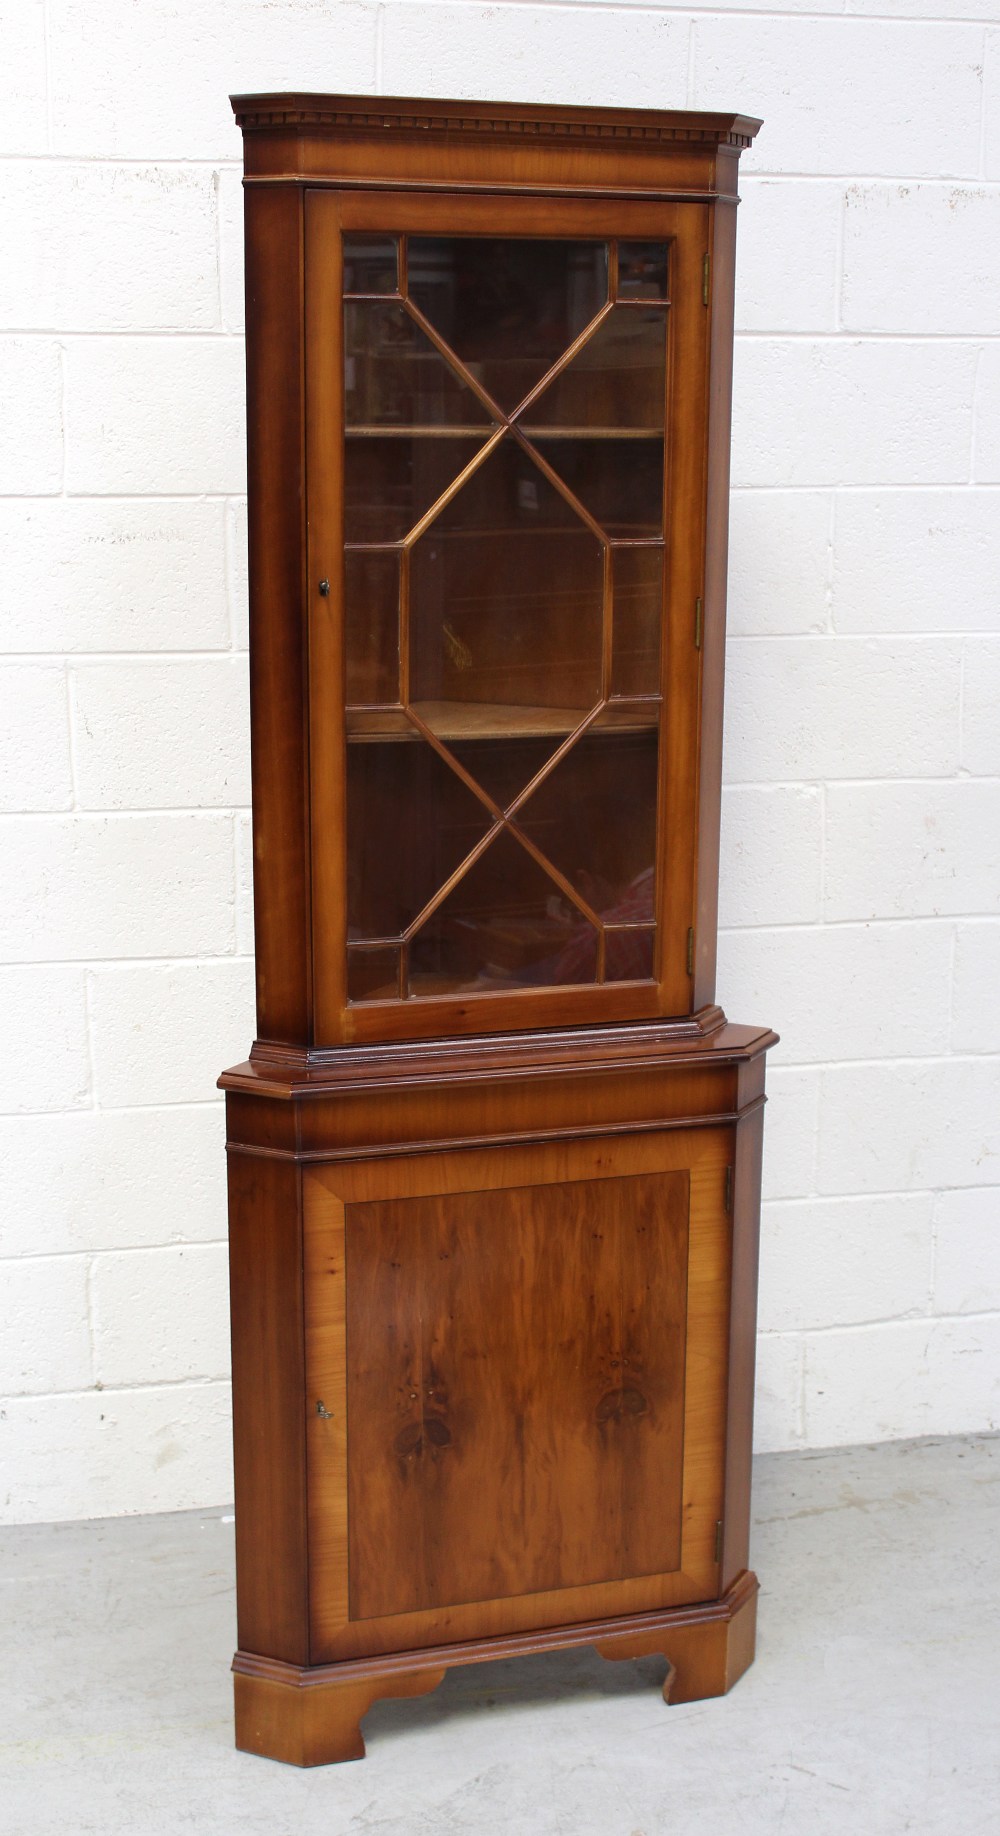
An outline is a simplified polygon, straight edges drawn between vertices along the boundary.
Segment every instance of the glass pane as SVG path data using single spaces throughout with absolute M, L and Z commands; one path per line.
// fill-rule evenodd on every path
M 397 242 L 395 238 L 382 235 L 353 234 L 343 237 L 343 289 L 346 294 L 393 293 L 397 291 Z
M 668 244 L 659 242 L 621 241 L 618 245 L 618 297 L 626 299 L 668 299 Z
M 604 438 L 555 438 L 548 433 L 532 441 L 545 459 L 609 536 L 632 537 L 661 535 L 663 524 L 663 447 L 660 439 Z
M 489 426 L 490 417 L 466 382 L 461 379 L 410 316 L 403 305 L 388 301 L 348 301 L 344 310 L 345 350 L 345 410 L 348 429 L 369 425 L 382 428 L 444 425 L 463 426 Z
M 399 948 L 370 949 L 348 949 L 348 1000 L 353 1001 L 399 998 Z
M 653 920 L 658 734 L 655 726 L 619 729 L 613 726 L 588 729 L 517 814 L 518 825 L 606 923 L 641 923 Z
M 655 930 L 651 927 L 643 929 L 606 930 L 605 980 L 612 982 L 655 979 Z
M 393 937 L 401 934 L 484 834 L 492 823 L 488 812 L 450 768 L 424 740 L 399 738 L 395 740 L 352 741 L 348 747 L 347 818 L 350 843 L 348 873 L 348 935 L 353 939 Z
M 525 414 L 524 431 L 529 435 L 537 427 L 585 430 L 593 436 L 607 429 L 633 429 L 662 434 L 664 423 L 665 377 L 665 313 L 661 310 L 631 309 L 620 307 L 609 314 L 568 365 L 547 386 Z
M 413 546 L 410 579 L 410 680 L 412 703 L 441 738 L 562 736 L 572 730 L 600 696 L 603 600 L 603 558 L 601 545 L 519 445 L 509 438 L 501 443 Z
M 454 480 L 455 476 L 482 447 L 482 438 L 411 437 L 403 434 L 345 437 L 344 526 L 347 543 L 375 543 L 401 541 Z
M 659 694 L 661 614 L 664 550 L 658 547 L 620 547 L 613 550 L 613 629 L 612 694 L 618 696 Z
M 345 644 L 346 698 L 349 703 L 395 703 L 399 696 L 399 636 L 398 632 L 399 558 L 396 552 L 381 553 L 348 550 L 345 555 Z
M 508 737 L 472 740 L 449 740 L 449 749 L 479 785 L 506 811 L 550 758 L 564 736 L 547 731 L 543 737 Z M 536 714 L 540 723 L 550 710 L 484 709 L 496 724 L 506 716 L 513 723 L 519 716 L 524 719 L 530 714 Z
M 607 301 L 607 248 L 604 242 L 552 242 L 530 239 L 412 238 L 408 242 L 409 296 L 506 412 L 514 409 Z
M 410 953 L 410 989 L 413 994 L 593 981 L 596 967 L 596 933 L 515 838 L 505 830 L 494 840 L 412 941 Z

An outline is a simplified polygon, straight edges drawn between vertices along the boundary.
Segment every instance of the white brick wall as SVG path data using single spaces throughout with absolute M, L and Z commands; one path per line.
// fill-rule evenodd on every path
M 240 148 L 227 93 L 289 87 L 740 109 L 766 118 L 742 177 L 720 997 L 733 1016 L 777 1026 L 765 1160 L 758 1440 L 779 1448 L 1000 1426 L 1000 42 L 993 0 L 727 0 L 688 8 L 649 1 L 167 0 L 0 0 L 7 83 L 0 127 L 0 847 L 0 986 L 5 1046 L 0 1082 L 0 1515 L 19 1520 L 217 1504 L 230 1494 L 220 1067 L 243 1056 L 253 1031 L 245 680 L 246 617 Z

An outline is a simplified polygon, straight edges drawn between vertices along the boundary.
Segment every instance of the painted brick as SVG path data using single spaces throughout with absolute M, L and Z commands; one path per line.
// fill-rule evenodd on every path
M 730 781 L 946 776 L 956 772 L 959 754 L 961 658 L 957 640 L 822 637 L 732 640 L 727 657 L 726 775 Z
M 0 1219 L 0 1257 L 87 1250 L 117 1249 L 223 1239 L 226 1231 L 225 1124 L 221 1099 L 197 1106 L 106 1111 L 92 1110 L 0 1120 L 0 1157 L 4 1166 L 4 1204 Z M 135 1092 L 138 1101 L 145 1101 L 145 1089 Z
M 1000 331 L 1000 187 L 926 184 L 911 185 L 851 185 L 846 194 L 841 305 L 841 322 L 848 330 L 978 334 Z
M 110 1107 L 139 1103 L 197 1102 L 210 1098 L 223 1067 L 244 1060 L 254 1035 L 253 964 L 249 959 L 233 957 L 226 961 L 169 964 L 118 964 L 91 970 L 90 997 L 95 1084 L 100 1104 Z
M 249 642 L 248 545 L 247 503 L 245 498 L 232 501 L 226 507 L 227 587 L 231 633 L 234 646 L 239 649 L 247 649 Z
M 952 927 L 947 923 L 911 923 L 724 932 L 719 941 L 719 980 L 734 1015 L 772 1020 L 781 1035 L 780 1060 L 789 1063 L 928 1055 L 947 1052 L 949 1042 Z M 1000 1041 L 994 1032 L 994 1051 Z
M 1000 483 L 1000 343 L 989 343 L 979 353 L 976 378 L 974 402 L 974 437 L 972 477 L 978 483 Z
M 953 1059 L 921 1063 L 849 1064 L 829 1067 L 822 1072 L 818 1148 L 818 1190 L 824 1194 L 923 1190 L 954 1186 L 1000 1185 L 1000 1059 L 969 1060 Z
M 759 1323 L 762 1331 L 783 1332 L 927 1314 L 930 1298 L 933 1196 L 922 1193 L 881 1197 L 797 1201 L 766 1206 L 762 1221 Z
M 65 671 L 58 666 L 40 667 L 22 664 L 0 667 L 0 728 L 5 738 L 0 754 L 0 811 L 7 812 L 69 809 L 73 793 Z
M 768 1099 L 764 1139 L 762 1193 L 766 1200 L 803 1197 L 816 1190 L 816 1154 L 818 1130 L 821 1074 L 810 1068 L 786 1068 L 778 1064 L 768 1068 Z M 733 1016 L 741 1020 L 757 1018 L 750 1016 Z
M 1000 521 L 1000 491 L 960 490 L 841 492 L 836 501 L 832 601 L 833 621 L 839 632 L 932 632 L 994 630 L 1000 627 L 1000 587 L 996 551 L 996 530 Z
M 0 957 L 11 961 L 209 954 L 231 950 L 234 942 L 232 821 L 225 815 L 174 815 L 7 817 L 0 824 L 0 840 L 7 864 L 8 894 L 0 907 Z
M 524 5 L 424 4 L 386 6 L 380 88 L 389 94 L 428 94 L 546 102 L 566 102 L 664 108 L 685 106 L 687 98 L 688 19 L 654 11 L 629 12 L 579 7 L 569 10 Z M 569 43 L 573 44 L 571 88 L 566 81 Z
M 226 167 L 217 172 L 219 240 L 219 275 L 222 321 L 227 330 L 242 334 L 245 326 L 244 263 L 244 195 L 240 169 Z
M 885 341 L 742 339 L 735 345 L 733 481 L 737 486 L 860 484 L 964 483 L 968 476 L 973 386 L 977 352 L 973 346 L 935 341 L 906 344 Z
M 841 1445 L 919 1435 L 994 1431 L 1000 1424 L 1000 1315 L 977 1320 L 915 1321 L 806 1336 L 805 1343 L 806 1441 L 811 1446 Z
M 78 1389 L 88 1386 L 92 1380 L 87 1301 L 87 1265 L 85 1257 L 37 1256 L 0 1265 L 0 1394 L 6 1397 Z
M 208 1384 L 172 1384 L 167 1387 L 14 1400 L 5 1404 L 0 1445 L 0 1511 L 7 1522 L 42 1522 L 193 1508 L 232 1497 L 230 1385 L 219 1382 Z
M 991 178 L 1000 180 L 1000 29 L 986 32 L 985 54 L 986 74 L 986 89 L 984 101 L 984 171 Z M 996 15 L 993 0 L 976 0 L 977 8 L 989 8 L 986 17 L 995 25 Z
M 27 153 L 44 152 L 47 146 L 45 15 L 44 0 L 3 0 L 0 4 L 0 36 L 4 49 L 4 62 L 8 77 L 5 87 L 5 100 L 0 123 L 0 154 L 23 156 Z
M 89 1101 L 90 1080 L 85 979 L 83 971 L 72 966 L 27 964 L 0 968 L 0 1029 L 8 1047 L 0 1058 L 0 1111 L 7 1113 L 76 1108 Z
M 832 494 L 824 491 L 734 491 L 730 504 L 729 585 L 728 622 L 732 636 L 798 634 L 826 631 L 829 623 L 828 603 L 831 561 Z
M 832 919 L 868 918 L 997 912 L 1000 908 L 1000 783 L 967 780 L 957 782 L 851 786 L 831 785 L 826 794 L 826 915 Z
M 933 1307 L 937 1314 L 961 1314 L 1000 1310 L 1000 1192 L 993 1188 L 941 1191 L 934 1200 L 935 1241 Z
M 172 166 L 119 166 L 96 163 L 74 164 L 49 161 L 37 165 L 22 163 L 0 194 L 0 233 L 5 248 L 17 247 L 19 257 L 0 268 L 0 324 L 72 330 L 204 329 L 219 325 L 215 184 L 210 170 Z
M 51 493 L 61 490 L 63 469 L 62 373 L 59 347 L 52 341 L 0 336 L 0 398 L 4 405 L 4 438 L 0 446 L 0 493 Z
M 242 954 L 252 955 L 254 946 L 253 879 L 253 857 L 252 824 L 250 814 L 241 814 L 236 817 L 235 832 L 236 856 L 236 948 Z
M 245 658 L 210 659 L 76 665 L 71 673 L 75 739 L 75 776 L 80 807 L 87 809 L 195 808 L 249 805 L 249 693 Z
M 224 552 L 223 504 L 165 499 L 158 502 L 42 500 L 0 500 L 0 601 L 4 608 L 4 647 L 17 652 L 127 651 L 225 647 L 228 642 Z
M 776 332 L 831 331 L 837 327 L 837 257 L 844 192 L 842 184 L 754 179 L 741 177 L 738 231 L 738 281 L 736 295 L 736 330 Z M 795 250 L 795 262 L 775 262 L 775 249 Z
M 959 924 L 956 929 L 954 966 L 952 1048 L 958 1052 L 1000 1052 L 1000 922 L 983 921 Z
M 742 110 L 765 118 L 753 164 L 757 171 L 947 176 L 975 175 L 979 172 L 983 37 L 981 27 L 953 23 L 911 24 L 904 34 L 890 22 L 780 19 L 752 16 L 695 19 L 693 106 L 728 109 L 739 96 Z
M 963 668 L 962 751 L 961 764 L 966 771 L 991 776 L 1000 776 L 1000 639 L 973 639 L 966 643 Z
M 245 491 L 244 359 L 241 341 L 228 338 L 108 338 L 72 341 L 67 349 L 67 482 L 70 492 L 114 493 L 235 492 Z
M 722 926 L 810 923 L 820 917 L 822 858 L 822 796 L 818 788 L 807 786 L 725 786 L 723 790 L 721 835 L 719 920 Z
M 129 34 L 128 56 L 110 55 L 107 13 L 83 0 L 50 0 L 49 24 L 53 146 L 55 151 L 141 159 L 239 159 L 240 141 L 228 99 L 230 94 L 303 90 L 360 93 L 375 89 L 376 7 L 337 0 L 335 12 L 314 0 L 214 0 L 192 7 L 188 0 L 161 0 Z
M 226 1245 L 221 1243 L 101 1254 L 92 1260 L 91 1287 L 95 1372 L 106 1387 L 228 1376 L 230 1358 Z
M 877 14 L 905 21 L 912 19 L 946 19 L 951 16 L 945 0 L 847 0 L 846 10 L 853 14 Z M 965 20 L 991 20 L 995 15 L 995 0 L 960 0 L 960 5 L 953 10 Z M 840 10 L 834 4 L 830 10 Z M 718 5 L 720 0 L 714 0 L 714 5 Z
M 793 1336 L 763 1335 L 758 1339 L 754 1415 L 754 1445 L 757 1452 L 789 1449 L 801 1443 L 802 1430 L 803 1353 L 801 1340 Z

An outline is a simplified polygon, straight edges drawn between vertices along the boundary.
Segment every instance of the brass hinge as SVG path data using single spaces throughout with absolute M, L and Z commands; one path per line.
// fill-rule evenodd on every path
M 727 1214 L 732 1213 L 733 1195 L 733 1167 L 729 1164 L 725 1170 L 724 1201 L 724 1209 Z
M 722 1520 L 717 1520 L 716 1524 L 714 1554 L 714 1559 L 716 1563 L 720 1563 L 722 1554 L 723 1524 Z
M 694 638 L 695 648 L 700 651 L 702 647 L 703 627 L 703 601 L 699 596 L 695 601 L 695 613 Z
M 686 963 L 687 974 L 692 977 L 694 970 L 694 932 L 693 927 L 687 930 Z
M 706 252 L 703 257 L 702 272 L 702 298 L 703 304 L 706 308 L 709 303 L 710 261 L 709 253 Z

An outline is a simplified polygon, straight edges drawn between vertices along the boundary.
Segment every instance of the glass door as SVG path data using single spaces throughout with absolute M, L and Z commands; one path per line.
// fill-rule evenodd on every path
M 356 1011 L 390 1003 L 475 1003 L 482 997 L 521 993 L 525 1013 L 547 994 L 642 987 L 639 1009 L 655 1013 L 661 889 L 657 850 L 663 815 L 661 742 L 672 245 L 670 237 L 398 233 L 345 229 L 342 239 L 342 581 L 346 1002 Z

